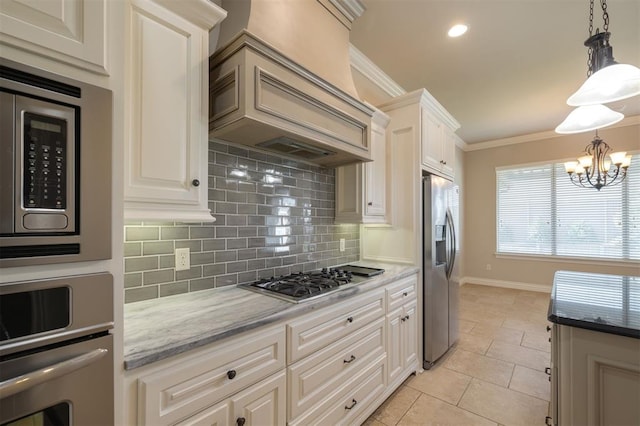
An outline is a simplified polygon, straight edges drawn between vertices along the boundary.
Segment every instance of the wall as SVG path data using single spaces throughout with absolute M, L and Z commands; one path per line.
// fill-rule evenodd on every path
M 534 141 L 466 152 L 464 185 L 465 217 L 464 221 L 465 281 L 489 284 L 518 286 L 524 288 L 548 290 L 552 284 L 553 274 L 558 270 L 572 270 L 602 273 L 625 274 L 638 275 L 638 265 L 619 262 L 563 261 L 538 260 L 531 258 L 496 258 L 496 190 L 495 167 L 550 161 L 574 160 L 594 136 L 591 132 L 582 134 L 543 138 Z M 598 134 L 616 151 L 636 151 L 636 156 L 640 147 L 640 127 L 637 120 L 628 120 L 626 122 L 636 123 L 622 127 L 601 129 Z M 576 214 L 592 214 L 595 206 L 587 206 L 583 209 L 576 205 Z M 491 264 L 491 270 L 487 270 L 486 264 Z
M 359 260 L 359 229 L 357 225 L 334 225 L 335 193 L 334 170 L 285 159 L 244 147 L 214 141 L 209 143 L 209 207 L 217 220 L 213 224 L 157 223 L 128 223 L 124 226 L 125 240 L 125 303 L 252 281 L 262 278 L 321 268 Z M 175 272 L 174 249 L 188 246 L 191 250 L 191 269 Z M 339 238 L 346 238 L 346 252 L 339 252 Z

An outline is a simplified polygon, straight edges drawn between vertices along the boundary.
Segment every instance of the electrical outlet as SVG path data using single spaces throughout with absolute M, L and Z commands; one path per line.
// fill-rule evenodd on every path
M 487 265 L 486 263 L 486 269 L 487 271 L 491 271 L 492 269 L 492 265 L 488 263 Z
M 339 248 L 340 252 L 344 252 L 346 248 L 346 243 L 344 238 L 341 238 L 339 241 Z
M 178 271 L 186 270 L 190 269 L 190 250 L 187 246 L 187 248 L 179 248 L 175 250 L 175 270 Z

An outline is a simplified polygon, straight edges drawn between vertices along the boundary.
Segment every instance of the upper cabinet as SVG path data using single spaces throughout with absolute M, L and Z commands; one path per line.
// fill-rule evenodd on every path
M 388 147 L 386 135 L 386 128 L 389 123 L 389 117 L 381 111 L 375 110 L 372 119 L 372 126 L 371 149 L 372 161 L 340 167 L 336 168 L 336 190 L 335 219 L 336 223 L 388 223 L 389 218 L 387 206 L 388 177 L 387 166 L 387 159 Z
M 109 73 L 107 66 L 107 2 L 91 0 L 58 0 L 36 1 L 0 0 L 0 44 L 9 46 L 96 73 L 105 75 Z
M 411 128 L 418 140 L 416 142 L 420 147 L 421 168 L 428 172 L 436 174 L 452 180 L 455 175 L 455 147 L 456 137 L 454 132 L 461 126 L 424 88 L 393 99 L 378 107 L 389 115 L 392 120 L 404 120 L 407 124 L 407 128 Z
M 178 2 L 167 0 L 132 0 L 127 11 L 127 37 L 125 121 L 126 134 L 125 153 L 125 220 L 213 221 L 208 205 L 208 74 L 209 30 L 226 16 L 226 11 L 207 0 L 190 0 Z

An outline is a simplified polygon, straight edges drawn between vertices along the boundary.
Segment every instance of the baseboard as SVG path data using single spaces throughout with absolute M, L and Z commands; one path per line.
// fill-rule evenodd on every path
M 496 280 L 473 277 L 464 277 L 460 279 L 460 285 L 469 284 L 474 284 L 497 287 L 538 292 L 550 293 L 552 288 L 551 285 L 508 281 Z

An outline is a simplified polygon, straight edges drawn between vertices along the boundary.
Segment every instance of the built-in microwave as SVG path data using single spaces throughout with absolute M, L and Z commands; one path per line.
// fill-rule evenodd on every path
M 0 59 L 0 267 L 107 259 L 111 257 L 111 182 L 112 94 L 109 90 L 75 81 L 37 69 Z

